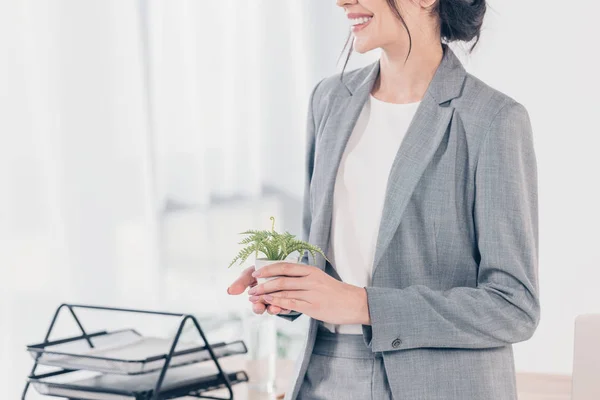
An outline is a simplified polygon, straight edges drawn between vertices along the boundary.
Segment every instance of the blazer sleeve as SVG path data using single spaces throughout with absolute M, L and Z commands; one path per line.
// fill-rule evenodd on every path
M 318 82 L 312 90 L 309 99 L 306 129 L 307 129 L 306 138 L 305 167 L 305 178 L 303 198 L 302 225 L 302 241 L 308 241 L 312 219 L 312 214 L 310 206 L 310 185 L 313 173 L 316 136 L 316 128 L 315 115 L 313 106 L 315 102 L 314 98 L 318 87 L 324 79 Z M 292 321 L 303 314 L 296 311 L 291 311 L 286 314 L 276 314 L 280 317 Z M 307 251 L 306 250 L 301 259 L 301 263 L 309 264 Z
M 363 338 L 373 352 L 402 350 L 421 347 L 478 348 L 496 347 L 527 340 L 532 336 L 539 323 L 540 315 L 538 280 L 538 199 L 536 158 L 529 115 L 524 106 L 513 100 L 501 108 L 494 118 L 480 148 L 475 171 L 475 189 L 474 220 L 480 260 L 476 287 L 454 287 L 448 290 L 433 290 L 423 285 L 414 285 L 404 288 L 366 287 L 371 326 L 363 325 Z

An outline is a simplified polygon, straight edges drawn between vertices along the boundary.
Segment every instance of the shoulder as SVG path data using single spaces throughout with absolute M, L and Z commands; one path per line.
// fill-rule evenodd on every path
M 318 91 L 321 98 L 340 96 L 347 97 L 350 93 L 347 87 L 356 87 L 363 83 L 364 81 L 373 70 L 374 66 L 379 61 L 375 61 L 364 66 L 354 69 L 336 73 L 326 77 L 321 80 L 318 85 Z
M 510 157 L 514 161 L 527 154 L 535 154 L 532 127 L 528 111 L 524 105 L 509 95 L 495 88 L 467 72 L 462 94 L 452 101 L 454 112 L 454 117 L 459 121 L 465 136 L 472 146 L 470 146 L 476 152 L 475 163 L 481 158 L 481 154 Z
M 527 114 L 525 107 L 514 98 L 483 81 L 470 73 L 466 72 L 463 88 L 461 95 L 453 100 L 451 105 L 464 117 L 472 119 L 473 123 L 484 126 L 494 121 L 498 114 L 511 110 L 516 113 Z M 326 102 L 333 97 L 348 95 L 345 83 L 363 80 L 372 68 L 372 64 L 369 65 L 349 71 L 345 71 L 343 75 L 339 72 L 321 79 L 314 88 L 314 101 L 323 109 Z
M 373 65 L 371 64 L 366 66 L 354 69 L 336 73 L 323 78 L 312 88 L 311 101 L 313 107 L 312 111 L 317 119 L 327 113 L 332 102 L 337 98 L 350 96 L 347 85 L 354 82 L 363 80 L 368 74 Z
M 492 86 L 469 72 L 465 72 L 464 82 L 460 96 L 453 99 L 450 104 L 455 110 L 455 117 L 459 119 L 467 136 L 476 141 L 481 141 L 492 128 L 509 125 L 520 129 L 514 129 L 508 133 L 517 134 L 524 130 L 531 130 L 529 113 L 525 106 L 509 95 Z M 348 96 L 347 84 L 354 82 L 362 82 L 374 65 L 370 64 L 361 68 L 345 71 L 343 75 L 339 72 L 321 79 L 313 89 L 313 113 L 318 120 L 327 113 L 333 101 L 338 97 Z
M 475 131 L 485 134 L 493 127 L 509 120 L 525 122 L 529 122 L 529 115 L 526 107 L 514 98 L 478 78 L 470 73 L 466 73 L 465 81 L 461 95 L 452 101 L 452 105 L 455 109 L 455 113 L 460 117 L 462 122 L 470 127 L 471 131 Z

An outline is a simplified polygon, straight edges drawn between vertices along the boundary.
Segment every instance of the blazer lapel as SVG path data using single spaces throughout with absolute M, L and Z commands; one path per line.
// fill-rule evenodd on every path
M 442 44 L 444 55 L 417 110 L 394 159 L 388 179 L 386 192 L 374 258 L 373 274 L 374 273 L 400 222 L 404 211 L 415 188 L 426 167 L 429 163 L 450 123 L 454 109 L 448 101 L 460 95 L 466 74 L 462 64 L 446 44 Z M 338 168 L 346 145 L 362 109 L 370 94 L 379 72 L 380 65 L 378 60 L 344 82 L 349 93 L 334 97 L 331 113 L 342 115 L 338 118 L 339 124 L 333 129 L 325 130 L 319 146 L 328 150 L 330 157 L 318 159 L 319 165 L 315 165 L 315 171 L 322 173 L 325 195 L 320 197 L 322 203 L 316 205 L 316 211 L 322 213 L 319 218 L 322 228 L 313 242 L 326 251 L 329 245 L 332 218 L 334 186 Z M 320 267 L 325 269 L 325 263 L 322 259 Z
M 450 124 L 454 111 L 450 101 L 460 95 L 466 75 L 465 71 L 461 63 L 448 46 L 444 44 L 443 48 L 444 52 L 442 60 L 414 116 L 393 162 L 389 176 L 375 252 L 373 270 L 374 274 L 381 260 L 382 256 L 389 245 L 396 231 L 411 196 L 426 167 L 431 160 Z
M 389 245 L 400 222 L 404 211 L 415 188 L 423 172 L 433 155 L 446 130 L 453 113 L 453 107 L 439 107 L 432 97 L 425 95 L 409 127 L 393 162 L 389 176 L 376 245 L 373 268 L 374 273 L 384 252 Z
M 320 229 L 310 229 L 317 235 L 310 240 L 326 252 L 329 242 L 332 219 L 334 186 L 338 169 L 344 150 L 363 107 L 370 93 L 371 84 L 365 84 L 352 95 L 340 95 L 332 97 L 332 103 L 331 113 L 339 122 L 324 131 L 322 136 L 319 140 L 319 147 L 326 150 L 327 154 L 316 158 L 314 170 L 320 175 L 320 179 L 315 179 L 320 185 L 314 189 L 325 192 L 323 196 L 316 196 L 319 202 L 314 206 L 318 214 L 312 219 Z M 371 69 L 365 83 L 375 80 L 377 71 L 376 66 L 370 66 Z M 319 268 L 325 269 L 327 262 L 320 256 Z

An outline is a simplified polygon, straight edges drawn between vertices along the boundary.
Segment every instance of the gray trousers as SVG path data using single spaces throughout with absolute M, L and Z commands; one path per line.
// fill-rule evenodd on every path
M 328 400 L 332 399 L 359 400 L 391 400 L 392 396 L 389 386 L 381 353 L 374 353 L 366 346 L 362 335 L 331 333 L 319 324 L 316 340 L 306 373 L 298 394 L 297 400 Z

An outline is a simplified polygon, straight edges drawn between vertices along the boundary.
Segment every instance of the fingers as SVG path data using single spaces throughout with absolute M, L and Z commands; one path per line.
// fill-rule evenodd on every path
M 282 298 L 300 300 L 307 302 L 310 300 L 309 295 L 309 291 L 297 290 L 293 290 L 291 291 L 284 291 L 276 292 L 264 295 L 255 295 L 249 296 L 249 301 L 254 303 L 261 302 L 269 304 L 274 304 L 269 298 Z
M 257 314 L 263 314 L 265 310 L 266 310 L 268 314 L 275 315 L 276 315 L 282 311 L 280 307 L 267 304 L 261 301 L 253 301 L 251 300 L 253 304 L 252 305 L 253 312 Z
M 268 313 L 272 315 L 276 315 L 280 313 L 282 311 L 280 307 L 271 305 L 267 305 L 267 313 Z
M 253 278 L 260 277 L 287 276 L 294 276 L 298 277 L 305 276 L 311 273 L 315 267 L 302 264 L 289 263 L 285 262 L 281 262 L 279 263 L 275 263 L 261 268 L 253 273 L 252 274 Z
M 267 312 L 272 315 L 283 314 L 288 314 L 291 312 L 289 309 L 281 308 L 281 307 L 263 303 L 264 302 L 254 302 L 252 306 L 253 312 L 256 314 L 263 314 L 265 310 L 265 308 Z
M 266 309 L 266 305 L 263 303 L 257 302 L 252 305 L 252 309 L 255 314 L 263 314 Z
M 297 311 L 303 313 L 307 313 L 310 308 L 310 303 L 306 302 L 306 301 L 293 298 L 276 297 L 271 295 L 265 295 L 265 300 L 272 306 L 276 306 L 287 309 L 293 311 Z M 254 304 L 260 304 L 259 302 Z
M 290 310 L 286 309 L 282 309 L 280 306 L 267 305 L 261 302 L 257 302 L 253 304 L 252 308 L 254 313 L 257 314 L 263 314 L 265 310 L 270 314 L 272 315 L 283 314 L 289 314 Z
M 268 313 L 273 315 L 280 314 L 289 314 L 291 311 L 288 309 L 282 308 L 278 306 L 270 305 L 267 306 L 267 311 Z
M 233 295 L 238 295 L 242 293 L 249 287 L 256 285 L 256 279 L 252 276 L 252 272 L 254 272 L 255 267 L 252 265 L 244 270 L 242 273 L 227 289 L 228 294 Z
M 279 277 L 258 285 L 257 285 L 249 290 L 248 293 L 250 295 L 258 295 L 286 290 L 307 290 L 309 289 L 307 280 L 300 277 Z

